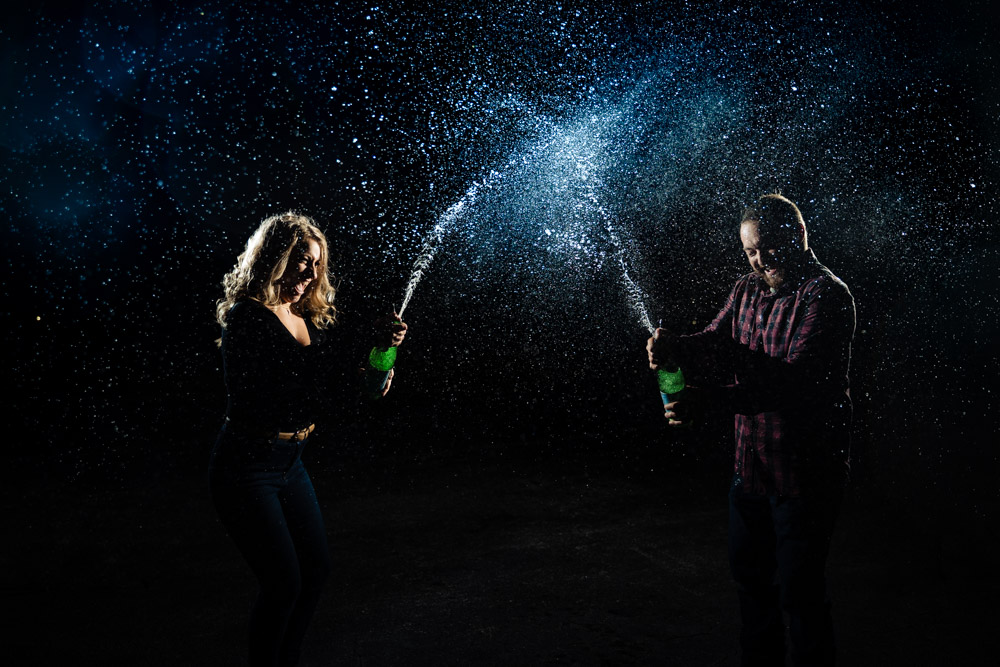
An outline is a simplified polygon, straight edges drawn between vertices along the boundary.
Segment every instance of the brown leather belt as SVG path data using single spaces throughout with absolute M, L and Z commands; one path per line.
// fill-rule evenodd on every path
M 277 438 L 285 440 L 289 440 L 304 441 L 315 429 L 315 424 L 312 424 L 296 432 L 280 432 L 277 434 Z

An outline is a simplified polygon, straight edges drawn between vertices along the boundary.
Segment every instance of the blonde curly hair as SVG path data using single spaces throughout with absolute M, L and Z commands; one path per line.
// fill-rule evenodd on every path
M 296 249 L 310 240 L 317 241 L 321 250 L 316 276 L 300 299 L 290 307 L 300 316 L 310 319 L 317 328 L 323 329 L 336 323 L 337 313 L 334 303 L 336 289 L 328 273 L 328 244 L 325 236 L 309 217 L 291 211 L 266 218 L 248 240 L 245 250 L 240 254 L 234 267 L 223 279 L 224 295 L 217 303 L 216 319 L 224 329 L 227 325 L 227 315 L 237 300 L 249 298 L 271 308 L 282 304 L 279 281 Z

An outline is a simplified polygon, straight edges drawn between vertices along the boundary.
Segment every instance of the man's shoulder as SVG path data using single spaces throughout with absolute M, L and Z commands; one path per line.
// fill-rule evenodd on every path
M 828 268 L 822 265 L 818 265 L 818 270 L 816 275 L 812 276 L 803 284 L 803 288 L 809 290 L 824 292 L 838 293 L 847 296 L 851 296 L 850 291 L 846 283 Z
M 846 283 L 824 266 L 820 265 L 817 274 L 804 281 L 798 290 L 800 299 L 808 303 L 826 304 L 832 307 L 853 308 L 854 299 Z

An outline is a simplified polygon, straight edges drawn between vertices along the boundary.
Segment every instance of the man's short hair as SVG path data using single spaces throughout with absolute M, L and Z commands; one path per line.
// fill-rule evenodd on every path
M 808 248 L 806 227 L 801 212 L 793 202 L 779 193 L 775 192 L 763 195 L 753 204 L 746 208 L 741 219 L 741 226 L 744 222 L 753 221 L 759 223 L 761 236 L 778 239 L 790 245 L 799 245 L 803 250 Z

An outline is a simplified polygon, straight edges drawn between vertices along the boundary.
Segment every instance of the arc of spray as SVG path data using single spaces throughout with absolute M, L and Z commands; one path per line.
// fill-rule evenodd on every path
M 629 274 L 628 264 L 626 260 L 625 249 L 617 233 L 612 224 L 609 216 L 598 203 L 598 209 L 602 215 L 613 246 L 617 249 L 617 253 L 622 275 L 623 284 L 628 302 L 639 321 L 651 335 L 655 332 L 655 327 L 652 322 L 644 302 L 645 297 L 641 289 L 634 281 Z
M 415 289 L 433 260 L 437 250 L 448 229 L 459 217 L 467 206 L 472 204 L 475 200 L 479 187 L 479 183 L 474 183 L 463 197 L 449 207 L 425 238 L 420 252 L 412 267 L 410 278 L 406 287 L 402 304 L 398 312 L 400 319 L 409 303 Z
M 401 318 L 411 299 L 415 289 L 432 262 L 439 246 L 447 233 L 454 224 L 475 202 L 481 190 L 494 188 L 510 171 L 519 165 L 528 164 L 531 156 L 544 150 L 556 140 L 558 133 L 552 133 L 547 140 L 542 141 L 525 153 L 515 151 L 500 170 L 494 169 L 480 181 L 474 182 L 460 199 L 451 205 L 439 218 L 437 222 L 425 238 L 420 252 L 412 267 L 410 277 L 404 292 L 402 304 L 397 314 Z
M 645 304 L 645 297 L 641 289 L 630 276 L 626 256 L 625 248 L 615 228 L 612 215 L 605 209 L 596 193 L 592 184 L 598 180 L 583 170 L 583 181 L 588 183 L 585 195 L 603 220 L 612 245 L 615 248 L 621 270 L 623 285 L 626 295 L 626 300 L 641 324 L 646 328 L 651 335 L 655 332 L 655 327 L 652 322 Z

